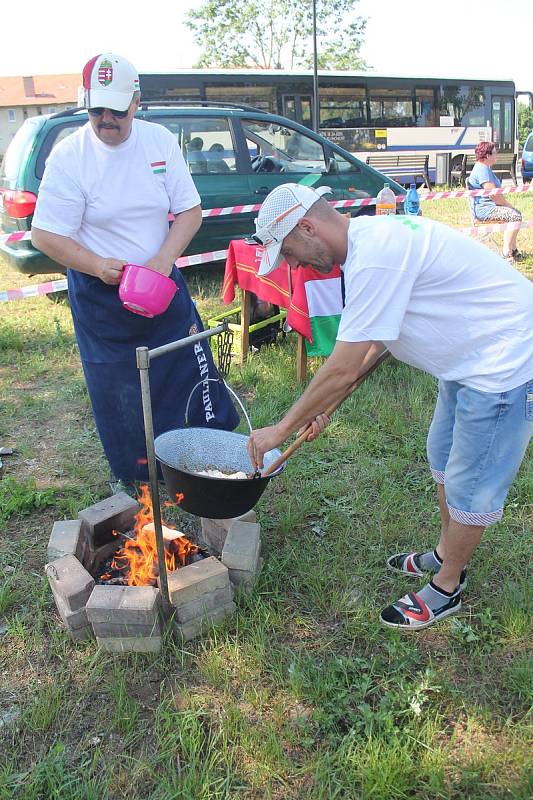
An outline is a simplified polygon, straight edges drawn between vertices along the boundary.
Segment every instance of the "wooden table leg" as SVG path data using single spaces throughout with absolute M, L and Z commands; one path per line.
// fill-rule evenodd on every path
M 304 337 L 298 334 L 297 349 L 297 357 L 296 372 L 297 382 L 301 383 L 306 380 L 307 370 L 307 352 Z
M 250 319 L 251 297 L 249 292 L 241 288 L 241 304 L 240 327 L 241 352 L 240 357 L 240 364 L 242 365 L 246 362 L 249 348 L 249 325 Z

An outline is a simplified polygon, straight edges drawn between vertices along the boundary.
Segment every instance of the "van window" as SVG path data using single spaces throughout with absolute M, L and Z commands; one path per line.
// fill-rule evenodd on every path
M 68 123 L 52 127 L 47 135 L 39 152 L 36 164 L 35 170 L 37 178 L 42 179 L 46 164 L 46 160 L 54 147 L 61 141 L 79 129 L 79 127 L 87 122 L 87 118 L 83 116 L 74 121 L 69 121 Z
M 31 120 L 27 120 L 16 133 L 10 143 L 5 154 L 0 174 L 4 188 L 16 188 L 16 182 L 33 141 L 37 128 L 37 124 Z
M 152 120 L 165 126 L 179 138 L 179 142 L 190 171 L 192 175 L 211 174 L 224 174 L 236 172 L 236 158 L 231 131 L 227 119 L 210 117 L 186 118 L 157 117 Z
M 331 155 L 332 166 L 330 166 L 330 171 L 340 174 L 351 173 L 360 173 L 361 169 L 359 165 L 348 160 L 334 150 Z
M 249 155 L 252 160 L 252 168 L 263 160 L 264 169 L 260 166 L 258 171 L 285 172 L 302 172 L 321 173 L 325 171 L 326 165 L 324 150 L 321 144 L 305 134 L 286 125 L 259 120 L 250 120 L 242 119 L 242 125 L 246 138 Z
M 524 146 L 524 151 L 531 152 L 533 152 L 533 135 L 530 134 L 527 139 Z

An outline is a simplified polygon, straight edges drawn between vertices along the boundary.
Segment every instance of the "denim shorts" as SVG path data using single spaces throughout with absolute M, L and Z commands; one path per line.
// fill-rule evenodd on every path
M 465 525 L 486 526 L 496 523 L 502 516 L 504 503 L 510 486 L 520 466 L 533 432 L 533 380 L 514 389 L 499 393 L 488 393 L 473 389 L 457 382 L 439 381 L 438 399 L 427 439 L 427 456 L 434 480 L 444 487 L 450 518 Z

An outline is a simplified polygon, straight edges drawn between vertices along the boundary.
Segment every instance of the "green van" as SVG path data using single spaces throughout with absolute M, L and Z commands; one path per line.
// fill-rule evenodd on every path
M 259 204 L 274 187 L 285 182 L 302 182 L 313 186 L 328 185 L 335 200 L 375 197 L 386 180 L 396 194 L 404 194 L 401 186 L 365 164 L 337 145 L 293 121 L 243 105 L 217 104 L 179 104 L 167 105 L 142 103 L 136 117 L 164 125 L 177 136 L 200 196 L 203 210 Z M 57 143 L 87 122 L 87 111 L 80 109 L 73 109 L 54 114 L 28 118 L 10 143 L 0 171 L 0 232 L 29 231 L 47 156 Z M 200 230 L 191 242 L 185 254 L 205 253 L 226 249 L 231 239 L 243 238 L 250 234 L 257 211 L 206 216 Z M 30 241 L 10 243 L 0 241 L 0 253 L 10 266 L 25 274 L 57 273 L 65 270 L 33 247 Z M 350 208 L 351 215 L 374 213 L 374 206 Z

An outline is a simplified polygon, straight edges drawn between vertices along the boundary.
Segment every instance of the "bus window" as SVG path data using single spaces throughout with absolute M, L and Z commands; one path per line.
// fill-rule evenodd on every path
M 168 88 L 162 86 L 160 87 L 147 87 L 142 89 L 142 102 L 152 102 L 156 103 L 158 100 L 173 101 L 189 101 L 193 102 L 201 99 L 200 87 L 187 87 L 183 86 Z
M 411 89 L 400 89 L 402 88 L 390 89 L 386 88 L 380 89 L 371 88 L 369 92 L 370 102 L 370 125 L 377 127 L 407 127 L 416 125 L 413 115 L 413 110 L 412 93 Z
M 312 99 L 310 95 L 302 94 L 284 94 L 282 97 L 282 107 L 283 115 L 292 120 L 299 122 L 307 127 L 312 128 Z
M 459 126 L 485 126 L 485 98 L 482 86 L 475 86 L 471 87 L 458 85 L 445 85 L 442 89 L 440 108 L 440 115 L 449 117 L 454 119 L 454 125 Z
M 280 124 L 257 120 L 243 120 L 242 123 L 252 164 L 256 169 L 259 164 L 259 171 L 284 172 L 323 172 L 326 168 L 326 164 L 324 152 L 322 145 L 301 132 Z
M 248 85 L 242 86 L 227 84 L 229 85 L 211 85 L 207 84 L 205 88 L 206 100 L 217 102 L 231 102 L 237 104 L 244 104 L 253 106 L 261 110 L 273 113 L 277 113 L 277 94 L 275 86 L 258 86 Z
M 300 96 L 301 110 L 301 123 L 307 127 L 312 128 L 312 100 L 310 96 Z
M 367 126 L 366 103 L 366 95 L 364 87 L 357 88 L 337 87 L 331 87 L 320 90 L 320 128 L 352 128 L 363 127 Z
M 438 125 L 437 118 L 437 110 L 435 101 L 434 90 L 431 88 L 415 88 L 415 123 L 417 127 L 430 127 Z

